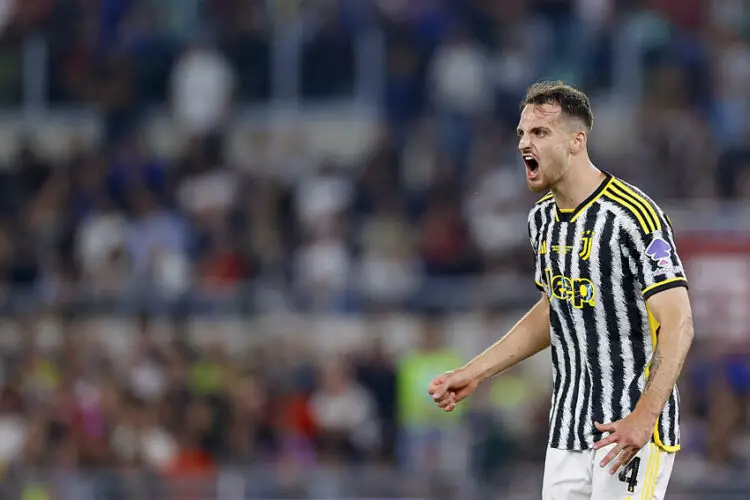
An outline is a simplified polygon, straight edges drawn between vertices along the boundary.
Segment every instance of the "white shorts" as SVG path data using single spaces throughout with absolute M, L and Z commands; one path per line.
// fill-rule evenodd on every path
M 667 453 L 651 443 L 642 448 L 625 469 L 621 468 L 614 476 L 609 473 L 611 464 L 604 468 L 600 467 L 599 463 L 615 445 L 613 444 L 599 450 L 570 451 L 548 448 L 545 463 L 542 500 L 660 500 L 664 499 L 674 463 L 674 453 Z

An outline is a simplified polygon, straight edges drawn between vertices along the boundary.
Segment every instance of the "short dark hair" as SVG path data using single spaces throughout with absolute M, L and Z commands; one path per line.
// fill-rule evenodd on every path
M 585 93 L 561 81 L 541 81 L 530 86 L 524 99 L 521 103 L 521 109 L 528 105 L 556 104 L 560 106 L 563 113 L 569 116 L 580 119 L 584 122 L 588 130 L 591 130 L 593 123 L 593 114 L 589 98 Z

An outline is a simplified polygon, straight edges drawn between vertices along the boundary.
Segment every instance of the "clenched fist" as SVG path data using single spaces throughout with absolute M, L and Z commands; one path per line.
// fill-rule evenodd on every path
M 477 379 L 469 374 L 464 369 L 452 370 L 434 378 L 428 387 L 428 392 L 439 407 L 448 412 L 453 411 L 458 403 L 473 393 L 476 389 L 478 385 Z

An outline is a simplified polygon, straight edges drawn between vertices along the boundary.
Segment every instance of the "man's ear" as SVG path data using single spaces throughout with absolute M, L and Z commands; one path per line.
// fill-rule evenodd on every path
M 578 154 L 585 149 L 587 142 L 587 136 L 586 132 L 582 130 L 577 130 L 574 134 L 571 139 L 570 144 L 570 153 L 574 155 Z

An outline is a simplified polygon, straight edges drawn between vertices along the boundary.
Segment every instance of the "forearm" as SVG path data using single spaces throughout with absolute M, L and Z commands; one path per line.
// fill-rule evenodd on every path
M 472 377 L 480 382 L 492 377 L 508 369 L 523 360 L 550 346 L 549 303 L 546 297 L 542 297 L 529 311 L 505 336 L 469 362 L 464 367 Z
M 636 411 L 643 412 L 656 420 L 661 413 L 679 377 L 693 339 L 693 328 L 691 319 L 687 318 L 669 329 L 662 326 L 657 346 L 653 355 L 645 389 L 636 407 Z

